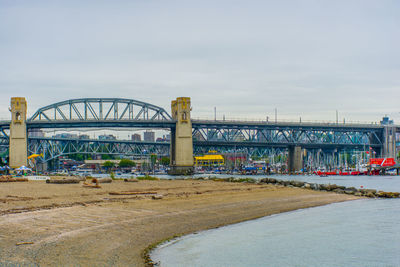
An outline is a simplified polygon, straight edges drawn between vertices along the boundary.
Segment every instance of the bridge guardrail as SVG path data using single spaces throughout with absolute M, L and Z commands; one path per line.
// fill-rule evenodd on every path
M 192 119 L 192 123 L 196 123 L 201 124 L 201 123 L 210 124 L 242 124 L 261 125 L 265 125 L 288 126 L 311 126 L 334 127 L 342 127 L 371 128 L 383 128 L 383 125 L 379 124 L 374 124 L 352 123 L 347 123 L 325 122 L 308 122 L 280 121 L 274 122 L 276 121 L 248 120 L 208 120 Z

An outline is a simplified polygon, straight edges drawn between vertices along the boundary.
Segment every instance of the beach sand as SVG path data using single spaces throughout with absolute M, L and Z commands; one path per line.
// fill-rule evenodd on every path
M 129 183 L 121 181 L 114 181 L 110 184 L 101 184 L 101 189 L 85 188 L 81 184 L 47 184 L 43 181 L 0 183 L 0 266 L 9 264 L 48 266 L 145 266 L 143 252 L 148 246 L 176 235 L 181 235 L 274 214 L 303 208 L 356 199 L 354 196 L 261 184 L 238 183 L 192 180 L 161 180 L 159 181 L 141 181 L 137 183 Z M 152 199 L 152 194 L 124 195 L 112 195 L 108 193 L 121 191 L 155 192 L 163 199 Z

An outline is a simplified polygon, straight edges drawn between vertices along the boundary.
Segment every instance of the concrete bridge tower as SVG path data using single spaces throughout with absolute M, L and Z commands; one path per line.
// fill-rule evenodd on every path
M 288 163 L 288 170 L 289 174 L 294 174 L 302 169 L 303 165 L 302 150 L 300 146 L 289 146 Z
M 170 161 L 171 168 L 169 173 L 172 175 L 183 175 L 192 174 L 194 170 L 193 150 L 192 127 L 191 119 L 190 115 L 191 109 L 191 103 L 189 97 L 180 97 L 171 102 L 171 109 L 172 117 L 176 122 L 176 127 L 171 129 Z
M 385 125 L 384 128 L 384 142 L 383 147 L 382 156 L 388 158 L 393 158 L 396 160 L 397 155 L 396 154 L 396 127 L 392 125 Z
M 10 108 L 12 119 L 11 117 L 10 132 L 10 139 L 9 160 L 9 164 L 11 168 L 17 168 L 23 165 L 26 166 L 27 164 L 27 130 L 26 125 L 27 107 L 27 103 L 24 97 L 12 97 L 11 100 L 11 108 Z

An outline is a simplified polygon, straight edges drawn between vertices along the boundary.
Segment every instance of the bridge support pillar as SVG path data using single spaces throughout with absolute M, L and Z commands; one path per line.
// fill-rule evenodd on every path
M 301 170 L 303 166 L 302 161 L 302 150 L 300 146 L 291 146 L 289 147 L 288 164 L 288 170 L 289 174 L 293 174 Z
M 396 160 L 396 127 L 394 126 L 385 126 L 384 129 L 384 139 L 383 154 L 382 156 L 386 158 L 395 158 Z
M 169 174 L 174 175 L 188 175 L 193 174 L 194 170 L 193 150 L 192 127 L 190 115 L 191 107 L 190 97 L 179 97 L 171 103 L 172 118 L 176 121 L 176 126 L 171 129 L 170 161 L 170 169 Z
M 10 135 L 9 164 L 11 168 L 17 168 L 24 165 L 25 167 L 27 164 L 27 132 L 26 125 L 27 103 L 24 97 L 12 97 L 11 100 L 11 109 L 10 107 L 11 114 Z

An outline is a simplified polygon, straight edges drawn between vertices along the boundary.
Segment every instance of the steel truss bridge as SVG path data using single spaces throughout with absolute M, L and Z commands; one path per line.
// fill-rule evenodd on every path
M 251 155 L 263 156 L 275 151 L 283 151 L 292 146 L 300 146 L 309 150 L 341 151 L 346 150 L 368 150 L 370 147 L 379 154 L 382 153 L 384 142 L 384 126 L 375 124 L 357 124 L 266 122 L 192 120 L 194 153 L 201 154 L 211 150 L 231 152 L 242 151 Z M 43 107 L 36 111 L 27 121 L 28 132 L 34 129 L 76 129 L 147 128 L 168 130 L 174 128 L 176 123 L 172 118 L 163 108 L 147 103 L 131 99 L 111 98 L 86 98 L 63 101 Z M 157 142 L 136 142 L 124 140 L 102 140 L 74 139 L 39 137 L 28 137 L 28 153 L 44 153 L 43 161 L 47 161 L 62 156 L 76 153 L 142 156 L 148 154 L 169 155 L 169 143 Z M 8 137 L 9 121 L 2 121 L 0 125 L 0 149 L 6 150 L 8 146 Z M 395 126 L 396 132 L 400 132 L 400 127 Z

